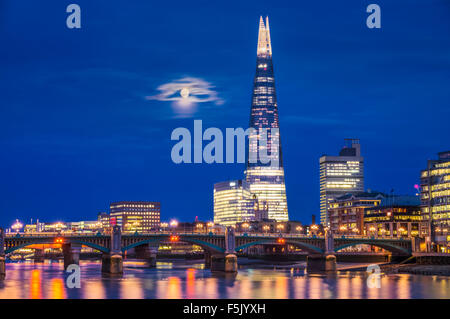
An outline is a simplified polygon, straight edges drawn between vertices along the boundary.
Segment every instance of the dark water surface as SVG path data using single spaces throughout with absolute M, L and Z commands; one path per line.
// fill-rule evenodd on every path
M 39 264 L 29 263 L 7 263 L 7 279 L 0 283 L 0 299 L 19 298 L 166 298 L 172 299 L 187 298 L 215 298 L 219 299 L 230 298 L 282 298 L 312 299 L 319 298 L 387 298 L 391 299 L 418 298 L 450 298 L 450 277 L 411 275 L 407 274 L 381 275 L 381 288 L 367 288 L 367 273 L 361 272 L 340 271 L 333 275 L 321 275 L 305 274 L 303 263 L 291 265 L 277 266 L 258 264 L 249 264 L 241 267 L 237 275 L 212 274 L 209 270 L 205 269 L 200 261 L 158 261 L 156 269 L 145 268 L 143 263 L 130 261 L 124 262 L 124 275 L 120 278 L 102 277 L 99 262 L 81 261 L 81 288 L 66 288 L 66 275 L 61 262 L 47 262 Z

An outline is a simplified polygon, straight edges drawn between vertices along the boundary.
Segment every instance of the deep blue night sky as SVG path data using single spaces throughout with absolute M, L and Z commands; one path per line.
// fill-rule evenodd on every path
M 248 127 L 252 85 L 255 67 L 259 15 L 269 14 L 290 218 L 310 223 L 311 214 L 319 213 L 319 157 L 323 154 L 337 154 L 346 137 L 360 138 L 365 159 L 366 188 L 413 195 L 420 171 L 437 152 L 449 149 L 450 55 L 450 2 L 446 0 L 358 1 L 181 1 L 43 0 L 39 1 L 0 0 L 0 225 L 8 226 L 17 218 L 27 223 L 32 218 L 50 222 L 60 220 L 93 220 L 98 212 L 107 210 L 110 202 L 124 200 L 149 200 L 161 202 L 163 221 L 175 217 L 189 222 L 197 216 L 203 220 L 211 220 L 213 215 L 212 191 L 214 182 L 243 177 L 244 164 L 173 164 L 170 157 L 172 129 L 179 127 L 193 128 L 193 119 L 203 119 L 203 127 Z M 178 117 L 169 102 L 145 99 L 158 93 L 157 87 L 184 77 L 195 77 L 211 83 L 224 104 L 200 103 L 191 117 Z M 66 6 L 71 3 L 80 4 L 82 12 L 82 28 L 78 30 L 66 28 Z M 366 5 L 377 2 L 381 7 L 382 28 L 377 30 L 366 28 Z

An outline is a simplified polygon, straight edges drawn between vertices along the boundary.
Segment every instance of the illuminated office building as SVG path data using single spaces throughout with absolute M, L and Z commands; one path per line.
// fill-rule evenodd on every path
M 338 197 L 351 192 L 364 192 L 364 172 L 363 157 L 361 157 L 359 140 L 355 139 L 345 139 L 346 144 L 339 154 L 339 156 L 331 156 L 325 155 L 320 158 L 320 222 L 325 226 L 330 226 L 329 211 L 329 203 Z
M 123 231 L 144 232 L 159 229 L 160 225 L 160 202 L 133 202 L 127 201 L 125 202 L 118 202 L 110 204 L 110 224 L 121 226 Z
M 66 227 L 67 227 L 66 231 L 77 232 L 96 232 L 101 230 L 102 226 L 100 222 L 96 221 L 79 221 L 75 222 L 69 222 L 65 223 Z
M 254 196 L 251 194 L 245 181 L 239 180 L 229 181 L 217 183 L 214 186 L 214 223 L 219 225 L 228 226 L 233 226 L 237 223 L 254 220 L 255 218 L 255 209 L 257 209 L 257 202 Z
M 364 221 L 365 235 L 373 237 L 402 238 L 408 238 L 420 236 L 422 230 L 425 226 L 421 218 L 420 199 L 416 196 L 387 196 L 381 200 L 379 205 L 365 209 L 364 216 Z
M 329 207 L 330 229 L 334 234 L 349 235 L 360 235 L 364 234 L 364 213 L 366 208 L 378 206 L 385 195 L 381 193 L 367 191 L 369 192 L 355 193 L 348 193 L 338 197 L 330 202 Z
M 288 221 L 288 212 L 283 164 L 282 159 L 277 101 L 275 88 L 274 73 L 272 59 L 272 51 L 268 17 L 265 23 L 262 17 L 260 19 L 257 52 L 256 74 L 254 80 L 250 121 L 250 128 L 255 129 L 256 134 L 260 135 L 262 129 L 275 129 L 267 133 L 267 145 L 262 145 L 255 137 L 255 133 L 249 135 L 249 143 L 247 167 L 245 173 L 250 192 L 256 196 L 258 201 L 267 203 L 268 213 L 268 218 L 278 221 Z M 251 161 L 252 154 L 262 154 L 262 152 L 266 153 L 271 162 L 265 163 L 258 156 L 256 161 Z
M 98 212 L 97 219 L 98 221 L 101 225 L 103 231 L 108 231 L 111 229 L 110 218 L 109 214 L 105 212 L 100 212 L 99 214 Z
M 438 153 L 438 160 L 428 160 L 427 169 L 421 172 L 421 202 L 422 218 L 429 223 L 430 227 L 428 233 L 431 233 L 431 241 L 439 245 L 441 251 L 450 251 L 450 151 Z

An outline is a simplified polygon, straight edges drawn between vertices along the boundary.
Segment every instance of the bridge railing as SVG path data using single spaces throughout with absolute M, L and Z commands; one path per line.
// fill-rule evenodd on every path
M 38 233 L 12 233 L 4 234 L 6 238 L 23 238 L 50 237 L 83 237 L 110 236 L 110 233 L 102 233 L 66 232 L 40 232 Z M 303 234 L 287 233 L 270 233 L 262 232 L 264 233 L 244 232 L 235 232 L 236 236 L 242 237 L 261 238 L 275 238 L 282 237 L 288 239 L 298 239 L 302 238 L 307 239 L 323 239 L 325 236 L 316 236 Z M 135 235 L 141 236 L 162 235 L 170 235 L 174 234 L 181 235 L 198 235 L 209 236 L 211 235 L 224 236 L 224 232 L 186 231 L 164 230 L 162 231 L 136 232 L 122 232 L 122 235 L 128 236 Z M 398 238 L 366 236 L 360 235 L 334 235 L 334 239 L 364 239 L 395 240 L 399 240 Z M 401 240 L 409 240 L 404 238 Z
M 94 237 L 98 234 L 94 233 L 68 233 L 46 232 L 41 232 L 39 233 L 14 233 L 5 234 L 5 238 L 26 238 L 45 237 L 49 237 L 49 238 L 61 236 L 62 237 Z M 105 235 L 107 234 L 103 234 L 101 235 Z

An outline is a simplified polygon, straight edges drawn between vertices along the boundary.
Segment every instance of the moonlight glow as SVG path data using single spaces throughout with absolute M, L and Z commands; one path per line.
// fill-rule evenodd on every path
M 181 97 L 185 99 L 189 97 L 189 90 L 188 88 L 185 88 L 181 89 L 180 93 Z

